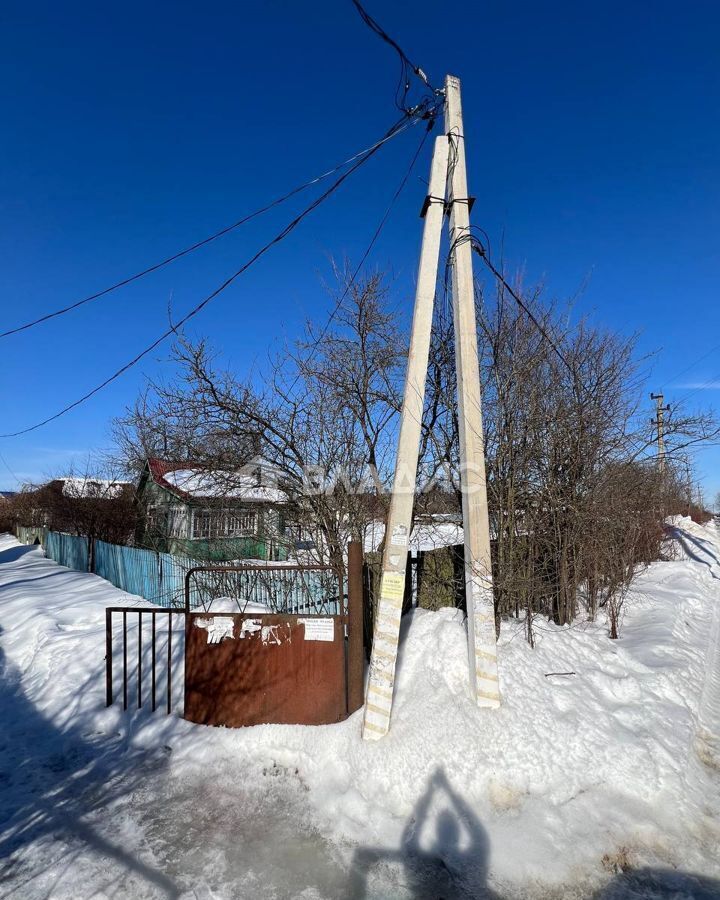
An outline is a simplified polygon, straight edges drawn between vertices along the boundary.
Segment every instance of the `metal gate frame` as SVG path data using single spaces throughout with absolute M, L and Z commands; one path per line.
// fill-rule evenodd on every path
M 114 701 L 113 666 L 113 614 L 121 614 L 123 629 L 122 652 L 122 687 L 123 709 L 128 710 L 128 615 L 137 616 L 138 637 L 137 642 L 137 659 L 136 674 L 137 688 L 136 709 L 143 708 L 143 679 L 145 672 L 142 664 L 143 648 L 142 634 L 143 616 L 151 618 L 150 701 L 152 712 L 158 708 L 157 695 L 157 674 L 156 629 L 157 617 L 167 617 L 168 626 L 167 635 L 166 658 L 162 664 L 166 679 L 166 712 L 170 714 L 172 707 L 172 659 L 173 615 L 181 615 L 187 620 L 184 610 L 175 608 L 152 608 L 132 606 L 112 606 L 106 608 L 106 707 L 112 706 Z
M 163 705 L 170 714 L 172 706 L 171 680 L 172 615 L 182 615 L 185 620 L 185 701 L 188 695 L 188 670 L 192 674 L 193 658 L 188 669 L 188 638 L 193 628 L 192 619 L 197 616 L 233 616 L 234 620 L 266 618 L 273 625 L 284 622 L 290 628 L 302 619 L 333 619 L 334 636 L 342 639 L 343 649 L 340 673 L 341 679 L 342 707 L 336 720 L 343 720 L 362 706 L 364 693 L 363 610 L 363 557 L 361 544 L 351 541 L 348 551 L 347 586 L 347 604 L 344 604 L 343 576 L 328 566 L 284 565 L 250 565 L 197 567 L 188 571 L 185 578 L 185 606 L 178 608 L 149 608 L 133 606 L 114 606 L 106 608 L 106 705 L 111 706 L 114 701 L 113 670 L 113 614 L 121 614 L 123 623 L 123 647 L 122 688 L 123 708 L 128 709 L 128 651 L 127 626 L 128 614 L 138 618 L 137 708 L 143 706 L 142 626 L 143 616 L 150 616 L 152 625 L 150 674 L 151 680 L 150 705 L 153 712 L 158 706 L 156 695 L 156 681 L 155 624 L 159 615 L 168 617 L 168 637 L 167 658 L 162 665 L 167 671 L 167 699 Z M 204 571 L 246 571 L 259 570 L 266 573 L 274 570 L 317 571 L 330 571 L 337 575 L 338 597 L 341 608 L 341 615 L 314 615 L 310 613 L 276 614 L 192 612 L 190 608 L 190 579 L 193 572 Z M 232 725 L 220 714 L 211 724 Z M 293 680 L 293 687 L 304 687 Z
M 199 572 L 217 573 L 240 572 L 256 572 L 271 573 L 276 571 L 280 573 L 297 572 L 318 572 L 329 573 L 337 577 L 338 589 L 338 601 L 341 611 L 338 615 L 347 615 L 344 602 L 343 579 L 341 574 L 334 567 L 327 565 L 279 564 L 253 564 L 198 566 L 191 568 L 186 572 L 184 582 L 185 608 L 186 613 L 193 613 L 190 604 L 190 587 L 192 577 Z M 293 614 L 278 610 L 276 614 L 291 615 Z M 238 613 L 243 614 L 245 610 L 238 608 Z M 314 613 L 307 613 L 308 617 Z
M 343 720 L 362 706 L 364 669 L 362 622 L 362 555 L 353 550 L 349 555 L 348 599 L 346 604 L 343 575 L 331 566 L 244 564 L 229 566 L 198 566 L 188 571 L 185 580 L 186 637 L 185 676 L 186 718 L 206 724 L 237 726 L 265 723 L 290 724 L 326 724 Z M 191 584 L 195 574 L 204 572 L 329 573 L 336 579 L 338 613 L 270 611 L 266 613 L 246 613 L 240 602 L 237 613 L 194 611 L 190 606 Z M 308 640 L 300 624 L 314 620 L 332 620 L 333 644 Z M 196 623 L 222 617 L 228 640 L 221 639 L 221 645 L 200 638 Z M 259 637 L 270 628 L 287 637 L 287 647 L 279 640 L 268 644 Z M 244 623 L 250 620 L 259 630 L 258 635 L 245 638 Z

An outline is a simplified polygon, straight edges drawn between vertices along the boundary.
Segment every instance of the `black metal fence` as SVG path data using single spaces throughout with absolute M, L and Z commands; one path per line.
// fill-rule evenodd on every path
M 154 712 L 161 704 L 169 714 L 172 710 L 174 693 L 182 691 L 184 676 L 182 669 L 184 653 L 184 627 L 178 630 L 177 625 L 184 625 L 185 611 L 176 609 L 159 609 L 114 606 L 106 608 L 106 705 L 111 706 L 116 700 L 115 683 L 120 681 L 123 710 L 133 705 L 138 709 L 147 706 Z M 120 654 L 114 653 L 119 642 Z
M 217 610 L 220 601 L 224 601 L 228 611 L 241 613 L 260 610 L 280 614 L 345 615 L 347 606 L 342 577 L 331 567 L 284 564 L 266 565 L 243 565 L 210 567 L 200 566 L 188 570 L 185 581 L 185 597 L 186 609 Z

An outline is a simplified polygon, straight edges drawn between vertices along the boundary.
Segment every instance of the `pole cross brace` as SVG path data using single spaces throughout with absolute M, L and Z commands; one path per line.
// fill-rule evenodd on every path
M 420 214 L 420 218 L 424 219 L 432 202 L 439 202 L 443 203 L 445 216 L 449 215 L 453 203 L 467 203 L 469 212 L 471 212 L 476 199 L 475 197 L 460 198 L 456 198 L 448 200 L 428 194 L 425 198 Z

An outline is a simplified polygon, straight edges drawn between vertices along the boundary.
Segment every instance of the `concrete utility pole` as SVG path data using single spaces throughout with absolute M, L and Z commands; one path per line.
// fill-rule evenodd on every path
M 376 618 L 362 733 L 364 739 L 379 739 L 389 731 L 400 623 L 406 573 L 406 565 L 414 499 L 432 323 L 448 166 L 448 141 L 446 135 L 435 139 L 428 195 L 425 206 L 425 219 L 399 435 L 399 441 L 391 500 L 385 534 L 381 588 Z
M 469 219 L 470 205 L 467 183 L 460 83 L 458 78 L 448 75 L 445 82 L 445 124 L 450 143 L 449 175 L 450 233 L 453 305 L 458 393 L 460 456 L 470 680 L 471 691 L 478 705 L 497 708 L 500 704 L 490 546 L 489 514 L 488 510 L 476 323 Z
M 425 221 L 393 489 L 385 536 L 382 574 L 362 732 L 364 739 L 379 739 L 389 731 L 402 603 L 417 470 L 441 232 L 446 194 L 449 190 L 451 265 L 459 414 L 461 481 L 465 551 L 465 565 L 470 683 L 472 696 L 480 706 L 497 707 L 500 703 L 497 663 L 488 513 L 475 310 L 464 138 L 459 80 L 448 75 L 445 85 L 445 114 L 446 136 L 435 141 L 428 197 L 425 204 Z
M 670 404 L 663 406 L 664 397 L 662 393 L 658 394 L 651 393 L 650 398 L 656 401 L 656 417 L 649 422 L 657 427 L 657 455 L 658 469 L 660 474 L 664 474 L 665 470 L 664 420 L 664 413 L 670 411 Z

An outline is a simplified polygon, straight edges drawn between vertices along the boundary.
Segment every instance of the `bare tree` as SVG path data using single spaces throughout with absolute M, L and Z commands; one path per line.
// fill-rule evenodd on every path
M 137 519 L 133 485 L 122 479 L 118 472 L 97 463 L 88 462 L 82 469 L 72 467 L 60 476 L 50 478 L 43 484 L 26 488 L 15 497 L 11 504 L 15 523 L 28 526 L 45 526 L 53 530 L 119 544 L 128 543 L 134 536 Z
M 571 310 L 543 301 L 541 288 L 523 292 L 524 310 L 501 288 L 488 299 L 476 290 L 483 389 L 483 408 L 497 617 L 524 617 L 527 638 L 532 644 L 534 616 L 545 615 L 561 625 L 572 622 L 581 611 L 592 618 L 602 609 L 608 613 L 611 636 L 618 634 L 623 602 L 638 568 L 661 555 L 664 517 L 678 511 L 682 493 L 675 459 L 688 448 L 719 433 L 709 415 L 689 416 L 676 407 L 667 419 L 668 459 L 664 475 L 655 464 L 635 339 L 617 336 L 582 320 L 573 323 Z M 321 530 L 323 559 L 341 566 L 348 537 L 362 539 L 368 522 L 384 516 L 393 466 L 407 333 L 398 325 L 382 275 L 375 273 L 355 283 L 340 272 L 337 309 L 331 326 L 320 331 L 309 322 L 302 340 L 272 357 L 265 378 L 240 378 L 218 367 L 205 343 L 178 342 L 174 351 L 181 373 L 169 383 L 150 385 L 117 428 L 118 440 L 127 458 L 138 461 L 148 455 L 169 456 L 224 473 L 231 491 L 233 472 L 241 470 L 251 455 L 261 455 L 280 473 L 298 520 Z M 460 509 L 453 332 L 448 303 L 438 299 L 423 420 L 416 514 Z M 454 602 L 462 559 L 437 560 L 435 583 L 443 572 L 451 582 L 445 594 Z
M 600 607 L 608 612 L 611 635 L 617 637 L 621 607 L 638 566 L 660 557 L 664 516 L 676 510 L 678 493 L 671 452 L 665 477 L 660 477 L 652 452 L 634 338 L 625 339 L 580 321 L 571 326 L 570 312 L 542 301 L 540 289 L 524 293 L 519 283 L 514 290 L 524 294 L 525 312 L 501 287 L 488 303 L 477 290 L 477 312 L 483 386 L 483 411 L 497 616 L 524 616 L 528 641 L 533 642 L 533 616 L 547 615 L 560 625 L 572 622 L 584 604 L 592 618 Z M 442 346 L 434 346 L 433 357 L 444 364 L 431 369 L 426 406 L 425 471 L 446 463 L 456 472 L 457 422 L 448 317 L 438 316 L 436 335 L 446 334 Z M 706 440 L 718 431 L 710 416 L 687 416 L 674 409 L 669 430 L 678 447 Z
M 402 375 L 404 341 L 387 303 L 387 292 L 380 273 L 352 283 L 341 275 L 339 303 L 332 327 L 320 333 L 309 323 L 304 336 L 294 347 L 284 349 L 271 360 L 265 379 L 238 379 L 233 373 L 218 369 L 205 342 L 178 341 L 173 352 L 181 374 L 169 383 L 151 385 L 116 427 L 117 441 L 125 454 L 136 461 L 148 455 L 165 454 L 223 474 L 231 492 L 233 473 L 241 471 L 252 455 L 260 455 L 279 474 L 290 497 L 296 519 L 321 531 L 320 553 L 341 567 L 348 537 L 362 539 L 367 521 L 377 516 L 392 463 L 392 441 L 398 406 L 398 383 Z

